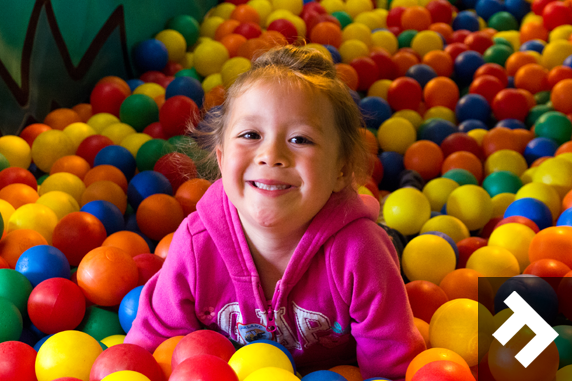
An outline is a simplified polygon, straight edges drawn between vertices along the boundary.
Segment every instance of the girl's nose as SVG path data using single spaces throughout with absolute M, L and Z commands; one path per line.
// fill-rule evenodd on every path
M 257 164 L 263 165 L 267 165 L 271 167 L 284 167 L 289 166 L 289 156 L 287 148 L 285 144 L 280 142 L 274 141 L 267 141 L 260 145 L 256 158 Z

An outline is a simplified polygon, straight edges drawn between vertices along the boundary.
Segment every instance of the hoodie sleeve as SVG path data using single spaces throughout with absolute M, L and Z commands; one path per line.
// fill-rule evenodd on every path
M 194 287 L 195 283 L 195 257 L 193 252 L 192 237 L 188 229 L 188 219 L 185 219 L 176 232 L 171 243 L 168 255 L 161 270 L 148 281 L 142 291 L 136 318 L 124 341 L 126 343 L 136 344 L 152 352 L 165 340 L 173 336 L 184 335 L 201 328 L 195 313 Z
M 331 264 L 335 282 L 340 296 L 349 307 L 351 322 L 351 333 L 357 344 L 357 359 L 363 378 L 384 377 L 398 381 L 404 379 L 408 365 L 414 357 L 425 349 L 424 341 L 414 324 L 411 310 L 403 281 L 400 275 L 399 264 L 395 250 L 385 231 L 372 221 L 359 219 L 340 231 L 336 236 L 332 246 Z

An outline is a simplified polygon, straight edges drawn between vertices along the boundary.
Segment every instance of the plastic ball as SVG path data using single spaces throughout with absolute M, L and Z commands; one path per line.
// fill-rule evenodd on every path
M 551 92 L 550 99 L 555 110 L 565 114 L 568 114 L 572 112 L 572 104 L 566 94 L 569 94 L 570 89 L 572 89 L 572 79 L 563 79 L 554 86 Z
M 219 358 L 225 362 L 229 362 L 232 358 L 236 351 L 231 342 L 225 337 L 217 332 L 205 330 L 192 332 L 181 339 L 175 347 L 172 354 L 171 363 L 172 370 L 175 370 L 182 363 L 189 358 L 200 355 L 210 355 Z
M 473 80 L 473 76 L 477 69 L 485 63 L 484 59 L 479 53 L 475 51 L 469 50 L 470 51 L 463 52 L 456 57 L 454 63 L 454 72 L 457 79 L 461 84 L 468 84 Z
M 197 46 L 194 52 L 194 66 L 199 74 L 205 77 L 211 74 L 220 72 L 222 66 L 229 58 L 228 53 L 224 45 L 216 41 L 205 41 Z
M 17 209 L 23 205 L 28 204 L 35 203 L 39 197 L 35 189 L 25 184 L 19 183 L 13 183 L 15 184 L 10 184 L 4 187 L 0 190 L 0 199 L 5 201 L 9 203 L 14 209 Z
M 488 176 L 494 172 L 503 171 L 508 171 L 518 176 L 521 176 L 527 168 L 526 160 L 524 158 L 521 154 L 513 150 L 505 149 L 501 149 L 491 154 L 487 159 L 484 166 L 485 176 Z
M 163 380 L 163 373 L 152 354 L 141 347 L 133 344 L 119 344 L 105 350 L 96 360 L 93 364 L 90 374 L 90 380 L 99 381 L 107 378 L 108 375 L 121 371 L 132 371 L 137 372 L 145 376 L 152 381 L 158 381 Z M 122 380 L 126 378 L 117 378 Z
M 127 192 L 128 200 L 129 204 L 136 210 L 142 201 L 153 194 L 162 193 L 172 195 L 173 191 L 169 180 L 163 175 L 157 172 L 151 171 L 143 171 L 138 174 L 130 181 Z
M 411 122 L 406 119 L 399 117 L 393 117 L 382 123 L 377 132 L 377 136 L 379 144 L 382 150 L 387 151 L 393 151 L 402 154 L 404 154 L 409 147 L 416 141 L 416 132 Z
M 315 371 L 308 374 L 302 378 L 305 381 L 347 381 L 347 379 L 337 373 L 327 370 L 318 370 L 320 371 Z
M 0 378 L 4 380 L 37 381 L 35 371 L 36 351 L 30 346 L 22 342 L 16 341 L 7 341 L 0 344 Z
M 452 361 L 460 365 L 470 372 L 470 369 L 463 357 L 451 350 L 444 348 L 431 348 L 420 353 L 412 360 L 406 371 L 406 381 L 411 381 L 416 373 L 424 366 L 435 361 Z
M 524 121 L 529 109 L 528 102 L 525 95 L 516 89 L 504 89 L 498 92 L 491 105 L 495 117 L 499 120 L 510 118 Z
M 47 177 L 42 184 L 39 191 L 39 195 L 42 196 L 47 193 L 53 191 L 61 191 L 70 195 L 79 203 L 81 202 L 81 197 L 85 189 L 85 184 L 80 178 L 73 174 L 64 172 L 59 172 Z
M 532 262 L 542 259 L 552 259 L 560 261 L 569 267 L 572 265 L 572 261 L 565 255 L 566 251 L 572 246 L 572 240 L 569 239 L 567 235 L 572 231 L 572 227 L 566 226 L 558 226 L 554 227 L 549 227 L 540 231 L 533 239 L 529 247 L 529 259 Z
M 547 138 L 540 137 L 532 140 L 528 143 L 526 147 L 524 152 L 524 156 L 526 160 L 529 165 L 541 157 L 554 156 L 555 153 L 558 147 L 557 143 L 551 139 Z
M 443 50 L 443 41 L 438 33 L 434 31 L 428 30 L 422 30 L 414 36 L 411 42 L 411 48 L 416 52 L 423 58 L 430 52 L 435 51 L 439 51 Z
M 48 245 L 38 245 L 28 249 L 21 254 L 16 264 L 15 269 L 26 277 L 34 287 L 45 280 L 58 277 L 63 278 L 70 279 L 70 269 L 68 260 L 62 252 L 56 248 Z
M 154 275 L 161 269 L 164 262 L 164 259 L 154 254 L 148 253 L 144 253 L 134 256 L 133 258 L 138 268 L 139 275 L 138 286 L 145 285 L 150 278 Z
M 383 215 L 388 226 L 397 230 L 404 235 L 408 235 L 417 233 L 429 218 L 431 209 L 429 202 L 425 196 L 418 190 L 411 188 L 402 188 L 390 194 L 387 198 L 383 208 Z
M 555 343 L 558 349 L 560 359 L 559 366 L 559 371 L 556 375 L 556 380 L 558 381 L 567 379 L 565 377 L 559 378 L 559 372 L 565 373 L 564 376 L 570 376 L 570 371 L 572 367 L 569 366 L 572 364 L 572 347 L 570 339 L 572 338 L 572 334 L 570 326 L 563 325 L 559 325 L 552 328 L 560 335 L 555 339 Z M 561 369 L 567 366 L 567 369 Z
M 175 348 L 177 344 L 181 341 L 184 336 L 174 336 L 164 341 L 157 347 L 153 353 L 153 356 L 163 371 L 165 378 L 169 378 L 172 372 L 171 361 L 172 355 Z
M 408 109 L 417 110 L 421 101 L 422 95 L 422 89 L 418 82 L 411 78 L 398 78 L 392 82 L 388 90 L 388 102 L 393 109 L 399 111 L 399 110 Z
M 87 298 L 91 301 L 102 306 L 111 306 L 118 305 L 126 294 L 131 290 L 137 286 L 138 278 L 138 272 L 137 267 L 131 256 L 120 249 L 109 246 L 96 248 L 85 255 L 78 267 L 77 274 L 78 284 L 82 289 Z
M 474 378 L 470 371 L 455 362 L 449 361 L 434 361 L 424 366 L 413 376 L 412 381 L 428 381 L 436 379 L 447 381 L 464 381 L 462 380 L 470 381 L 474 380 Z
M 404 157 L 404 164 L 406 169 L 414 170 L 421 175 L 424 180 L 430 180 L 438 176 L 443 160 L 443 154 L 438 145 L 430 141 L 424 140 L 420 140 L 409 146 L 406 151 Z
M 133 289 L 126 294 L 123 298 L 120 304 L 119 309 L 119 320 L 122 328 L 127 334 L 130 329 L 137 314 L 141 292 L 143 286 L 138 286 Z
M 474 185 L 463 185 L 453 191 L 449 196 L 447 203 L 447 214 L 451 215 L 458 218 L 466 225 L 469 230 L 475 230 L 483 227 L 490 219 L 492 215 L 492 205 L 490 197 L 486 191 L 479 187 Z
M 89 380 L 90 370 L 97 357 L 101 354 L 102 348 L 97 340 L 85 333 L 77 331 L 63 331 L 52 336 L 42 345 L 37 354 L 35 366 L 38 381 L 50 381 L 62 377 L 75 377 L 81 380 Z
M 483 182 L 483 187 L 489 194 L 492 197 L 502 193 L 511 193 L 515 194 L 522 186 L 522 182 L 519 177 L 515 174 L 511 172 L 507 171 L 498 171 L 494 172 L 487 176 Z
M 0 137 L 0 152 L 8 161 L 12 167 L 18 167 L 26 169 L 29 167 L 32 159 L 32 152 L 27 142 L 22 137 L 11 135 L 8 135 Z M 56 154 L 54 149 L 50 149 L 51 152 L 47 152 L 43 154 L 40 154 L 41 159 L 45 160 L 47 156 Z M 44 137 L 41 144 L 43 148 L 48 148 L 49 140 L 45 137 Z M 54 136 L 52 133 L 50 136 Z
M 459 91 L 457 86 L 451 79 L 444 77 L 437 77 L 430 80 L 424 88 L 423 93 L 427 108 L 438 106 L 443 106 L 454 110 L 459 99 Z
M 441 287 L 432 282 L 425 280 L 414 280 L 405 285 L 406 290 L 409 301 L 414 317 L 418 318 L 424 321 L 428 324 L 436 310 L 442 305 L 448 301 L 448 297 Z
M 33 288 L 29 280 L 21 273 L 12 269 L 6 268 L 2 268 L 0 271 L 0 297 L 4 298 L 13 303 L 18 309 L 23 317 L 27 316 L 27 301 Z
M 84 139 L 77 149 L 75 154 L 81 157 L 86 160 L 91 167 L 93 167 L 95 158 L 98 152 L 104 147 L 112 145 L 113 141 L 109 138 L 105 136 L 101 135 L 94 135 L 88 137 Z
M 32 146 L 33 142 L 38 135 L 43 132 L 51 129 L 51 127 L 45 124 L 41 123 L 33 123 L 24 128 L 20 133 L 19 136 L 27 142 L 30 148 Z
M 278 368 L 289 373 L 294 377 L 293 368 L 288 356 L 278 348 L 272 345 L 263 343 L 253 343 L 253 344 L 242 347 L 233 354 L 228 363 L 237 375 L 240 380 L 245 379 L 258 370 L 270 367 Z M 256 381 L 258 378 L 251 378 Z M 264 378 L 259 378 L 261 380 Z
M 74 149 L 75 147 L 72 141 L 63 131 L 57 130 L 50 130 L 42 133 L 34 140 L 31 153 L 31 157 L 38 168 L 45 172 L 49 172 L 53 164 L 61 157 L 74 154 Z
M 534 231 L 525 225 L 517 223 L 509 223 L 495 228 L 489 239 L 489 245 L 502 247 L 510 251 L 515 256 L 519 263 L 522 272 L 530 263 L 528 256 L 528 250 L 531 242 L 535 235 Z
M 523 272 L 523 274 L 528 274 L 537 276 L 543 279 L 549 283 L 553 289 L 557 292 L 562 277 L 564 277 L 569 271 L 570 273 L 570 268 L 565 264 L 557 260 L 551 259 L 540 259 L 529 264 Z
M 173 196 L 161 193 L 157 193 L 146 198 L 142 201 L 137 209 L 137 223 L 142 232 L 150 238 L 158 241 L 168 234 L 175 231 L 184 218 L 183 210 L 181 206 Z
M 491 109 L 488 102 L 482 95 L 476 94 L 468 94 L 460 98 L 457 104 L 455 109 L 456 117 L 459 122 L 463 122 L 467 120 L 478 120 L 485 123 L 487 122 L 490 116 Z
M 133 58 L 136 66 L 143 72 L 154 70 L 161 71 L 166 65 L 168 61 L 168 52 L 164 43 L 156 39 L 149 39 L 141 42 L 135 46 Z
M 195 102 L 191 99 L 183 95 L 175 95 L 166 100 L 159 113 L 159 120 L 167 137 L 171 137 L 177 135 L 183 135 L 188 122 L 196 123 L 198 119 L 199 110 Z
M 474 251 L 467 261 L 466 268 L 474 270 L 486 277 L 511 277 L 520 274 L 520 269 L 518 261 L 512 253 L 505 248 L 492 246 L 485 246 Z
M 459 184 L 453 180 L 446 178 L 437 178 L 428 182 L 424 187 L 422 191 L 429 201 L 431 206 L 431 211 L 440 211 L 447 200 L 451 192 L 459 186 Z
M 453 169 L 464 169 L 470 172 L 475 178 L 478 184 L 482 181 L 483 173 L 482 163 L 477 156 L 470 152 L 464 151 L 459 151 L 451 154 L 444 160 L 441 169 L 441 173 L 446 173 Z
M 552 216 L 553 221 L 557 219 L 560 214 L 561 208 L 561 202 L 557 192 L 552 186 L 538 182 L 534 182 L 524 185 L 516 194 L 516 200 L 524 198 L 531 198 L 539 200 L 549 208 Z
M 9 300 L 3 297 L 0 297 L 0 323 L 2 326 L 2 331 L 0 331 L 0 343 L 10 341 L 14 341 L 19 340 L 23 330 L 23 320 L 22 315 L 17 307 Z
M 528 218 L 534 222 L 541 230 L 546 228 L 552 226 L 552 213 L 546 204 L 536 198 L 526 197 L 515 200 L 505 211 L 504 217 L 517 216 L 522 216 Z
M 455 269 L 456 259 L 454 251 L 450 244 L 444 238 L 434 235 L 421 235 L 408 242 L 404 250 L 402 258 L 403 270 L 409 280 L 426 280 L 434 283 L 439 284 L 443 277 Z
M 199 354 L 181 362 L 175 369 L 174 367 L 169 380 L 178 381 L 188 380 L 191 377 L 200 377 L 205 380 L 215 380 L 222 379 L 232 381 L 238 381 L 239 379 L 231 367 L 223 360 L 216 356 L 205 354 Z
M 16 230 L 7 234 L 0 242 L 0 256 L 7 261 L 11 268 L 15 268 L 17 262 L 22 253 L 33 246 L 40 245 L 48 245 L 47 241 L 41 234 L 34 230 L 28 229 L 22 229 L 20 230 Z
M 138 372 L 129 370 L 122 370 L 109 374 L 100 381 L 152 381 L 148 377 Z
M 549 111 L 540 116 L 536 121 L 535 126 L 535 134 L 538 136 L 548 138 L 554 140 L 559 145 L 563 144 L 568 141 L 569 141 L 572 135 L 572 122 L 563 113 L 555 111 Z
M 118 314 L 115 312 L 93 305 L 86 309 L 84 318 L 76 330 L 81 331 L 88 334 L 97 340 L 103 341 L 103 339 L 113 335 L 123 335 L 124 332 L 120 324 Z
M 86 212 L 93 215 L 99 219 L 105 228 L 107 235 L 110 235 L 118 231 L 123 230 L 124 226 L 124 222 L 122 213 L 115 205 L 108 201 L 100 200 L 92 201 L 82 206 L 80 212 Z

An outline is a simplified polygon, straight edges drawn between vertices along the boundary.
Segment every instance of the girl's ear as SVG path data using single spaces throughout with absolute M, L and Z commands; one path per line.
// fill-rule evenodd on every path
M 220 171 L 222 168 L 222 164 L 223 156 L 222 147 L 219 145 L 217 145 L 215 149 L 217 161 L 219 169 Z
M 347 165 L 344 165 L 341 169 L 339 174 L 336 180 L 333 191 L 338 192 L 342 190 L 347 187 L 350 183 L 353 177 L 353 172 L 349 169 Z

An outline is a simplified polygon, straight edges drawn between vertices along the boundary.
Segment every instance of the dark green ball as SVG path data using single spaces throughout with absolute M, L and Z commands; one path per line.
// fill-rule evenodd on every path
M 570 140 L 572 136 L 572 123 L 565 114 L 555 111 L 550 111 L 543 114 L 536 120 L 535 127 L 535 135 L 537 136 L 551 139 L 555 141 L 560 145 Z
M 398 46 L 399 48 L 410 47 L 412 39 L 415 37 L 418 32 L 419 31 L 409 29 L 404 31 L 400 33 L 397 39 L 398 41 Z
M 485 52 L 482 58 L 488 63 L 495 63 L 500 65 L 504 67 L 506 61 L 511 54 L 513 54 L 513 49 L 503 44 L 495 44 L 488 48 Z
M 2 268 L 4 269 L 0 269 L 0 296 L 12 302 L 19 310 L 22 316 L 27 316 L 27 301 L 33 289 L 33 287 L 27 278 L 19 272 L 12 269 Z
M 337 11 L 332 13 L 332 17 L 333 16 L 339 21 L 341 25 L 341 29 L 343 29 L 348 25 L 352 23 L 353 21 L 350 15 L 347 13 L 343 11 Z
M 165 140 L 161 139 L 153 139 L 144 143 L 140 148 L 137 153 L 136 160 L 137 167 L 140 172 L 147 170 L 153 170 L 155 163 L 163 156 L 167 154 L 175 151 L 175 147 L 171 144 Z
M 178 31 L 185 39 L 188 48 L 196 43 L 200 35 L 200 26 L 196 19 L 195 19 L 189 15 L 178 15 L 169 20 L 166 25 L 166 29 L 172 29 Z
M 155 101 L 150 97 L 144 94 L 132 94 L 123 101 L 120 107 L 120 119 L 122 123 L 125 123 L 133 127 L 138 132 L 142 132 L 149 124 L 159 121 L 159 110 Z
M 545 113 L 550 111 L 554 111 L 554 110 L 548 102 L 547 104 L 534 106 L 529 112 L 525 120 L 525 125 L 529 128 L 531 128 L 536 122 L 539 117 Z
M 518 30 L 519 24 L 515 17 L 510 13 L 505 11 L 501 11 L 494 14 L 489 18 L 488 23 L 488 27 L 496 30 L 499 32 L 501 31 Z
M 91 306 L 86 309 L 85 315 L 80 325 L 75 329 L 84 332 L 88 334 L 97 340 L 100 341 L 109 336 L 120 334 L 125 334 L 120 324 L 118 314 L 114 312 L 106 310 L 97 306 Z
M 187 69 L 183 69 L 175 73 L 174 77 L 178 77 L 185 76 L 193 78 L 201 82 L 202 82 L 204 78 L 199 74 L 198 73 L 195 68 L 189 68 Z
M 15 341 L 19 339 L 23 330 L 23 321 L 22 316 L 18 308 L 10 301 L 4 297 L 0 297 L 0 343 L 8 341 Z
M 448 178 L 457 182 L 460 186 L 472 184 L 473 185 L 478 185 L 478 182 L 475 176 L 470 172 L 464 169 L 456 168 L 450 170 L 445 173 L 442 177 Z

